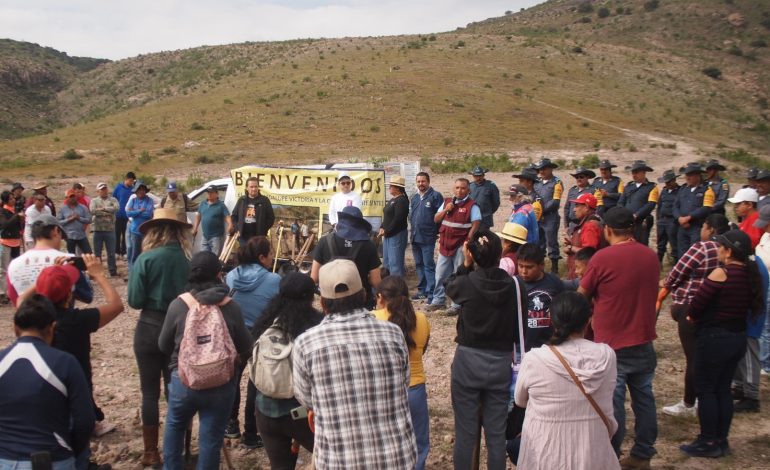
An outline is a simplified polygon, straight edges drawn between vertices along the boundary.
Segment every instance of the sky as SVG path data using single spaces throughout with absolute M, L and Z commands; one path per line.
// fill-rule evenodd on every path
M 205 45 L 216 45 L 255 41 L 432 33 L 450 31 L 473 22 L 504 15 L 506 11 L 518 11 L 542 2 L 541 0 L 206 0 L 0 0 L 0 37 L 35 43 L 65 52 L 70 55 L 117 60 L 146 53 L 175 50 Z

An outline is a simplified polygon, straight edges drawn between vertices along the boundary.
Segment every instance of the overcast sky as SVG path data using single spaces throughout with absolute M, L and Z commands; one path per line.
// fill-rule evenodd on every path
M 502 15 L 508 10 L 514 11 L 534 5 L 544 0 L 272 0 L 71 0 L 0 0 L 0 36 L 49 46 L 74 56 L 120 59 L 146 53 L 200 46 L 256 41 L 330 37 L 395 35 L 450 31 L 474 21 Z

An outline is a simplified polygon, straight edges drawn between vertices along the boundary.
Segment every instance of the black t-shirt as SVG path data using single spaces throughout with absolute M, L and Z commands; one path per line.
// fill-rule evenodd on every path
M 256 199 L 252 199 L 246 196 L 244 200 L 245 207 L 243 224 L 240 236 L 245 240 L 257 235 L 256 203 Z
M 528 300 L 527 304 L 526 321 L 524 321 L 525 351 L 542 346 L 548 342 L 552 335 L 553 331 L 551 324 L 551 312 L 550 310 L 552 299 L 564 290 L 564 285 L 560 278 L 550 273 L 544 273 L 544 277 L 538 281 L 532 282 L 526 282 L 522 281 L 527 291 Z
M 368 274 L 372 270 L 381 266 L 381 262 L 374 244 L 371 240 L 354 241 L 342 239 L 333 234 L 330 234 L 323 237 L 318 243 L 312 252 L 311 257 L 322 265 L 336 258 L 350 259 L 355 263 L 361 277 L 364 290 L 366 291 L 368 298 L 372 298 L 371 287 Z M 332 247 L 326 237 L 331 237 Z
M 68 309 L 57 309 L 56 325 L 52 347 L 65 351 L 73 355 L 81 366 L 90 386 L 92 377 L 90 355 L 91 346 L 90 335 L 99 329 L 100 314 L 98 309 L 94 308 L 84 309 L 70 308 Z

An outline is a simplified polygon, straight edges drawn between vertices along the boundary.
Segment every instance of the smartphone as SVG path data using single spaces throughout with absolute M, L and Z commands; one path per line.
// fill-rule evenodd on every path
M 306 419 L 308 415 L 308 411 L 306 407 L 304 406 L 300 406 L 290 410 L 291 417 L 292 415 L 293 420 L 297 420 Z
M 82 271 L 86 271 L 87 269 L 84 259 L 81 257 L 71 257 L 67 260 L 70 261 L 78 270 Z

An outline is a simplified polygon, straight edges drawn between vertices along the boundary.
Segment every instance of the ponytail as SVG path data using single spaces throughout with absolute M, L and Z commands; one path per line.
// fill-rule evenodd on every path
M 749 280 L 751 304 L 752 319 L 756 319 L 763 313 L 765 306 L 763 300 L 762 283 L 762 279 L 760 275 L 756 260 L 748 259 L 746 262 Z
M 400 328 L 404 336 L 408 348 L 413 348 L 417 345 L 412 337 L 412 333 L 416 327 L 416 317 L 414 309 L 408 295 L 408 288 L 405 281 L 401 277 L 395 276 L 388 276 L 382 280 L 378 288 L 378 293 L 382 298 L 389 314 L 389 321 Z

